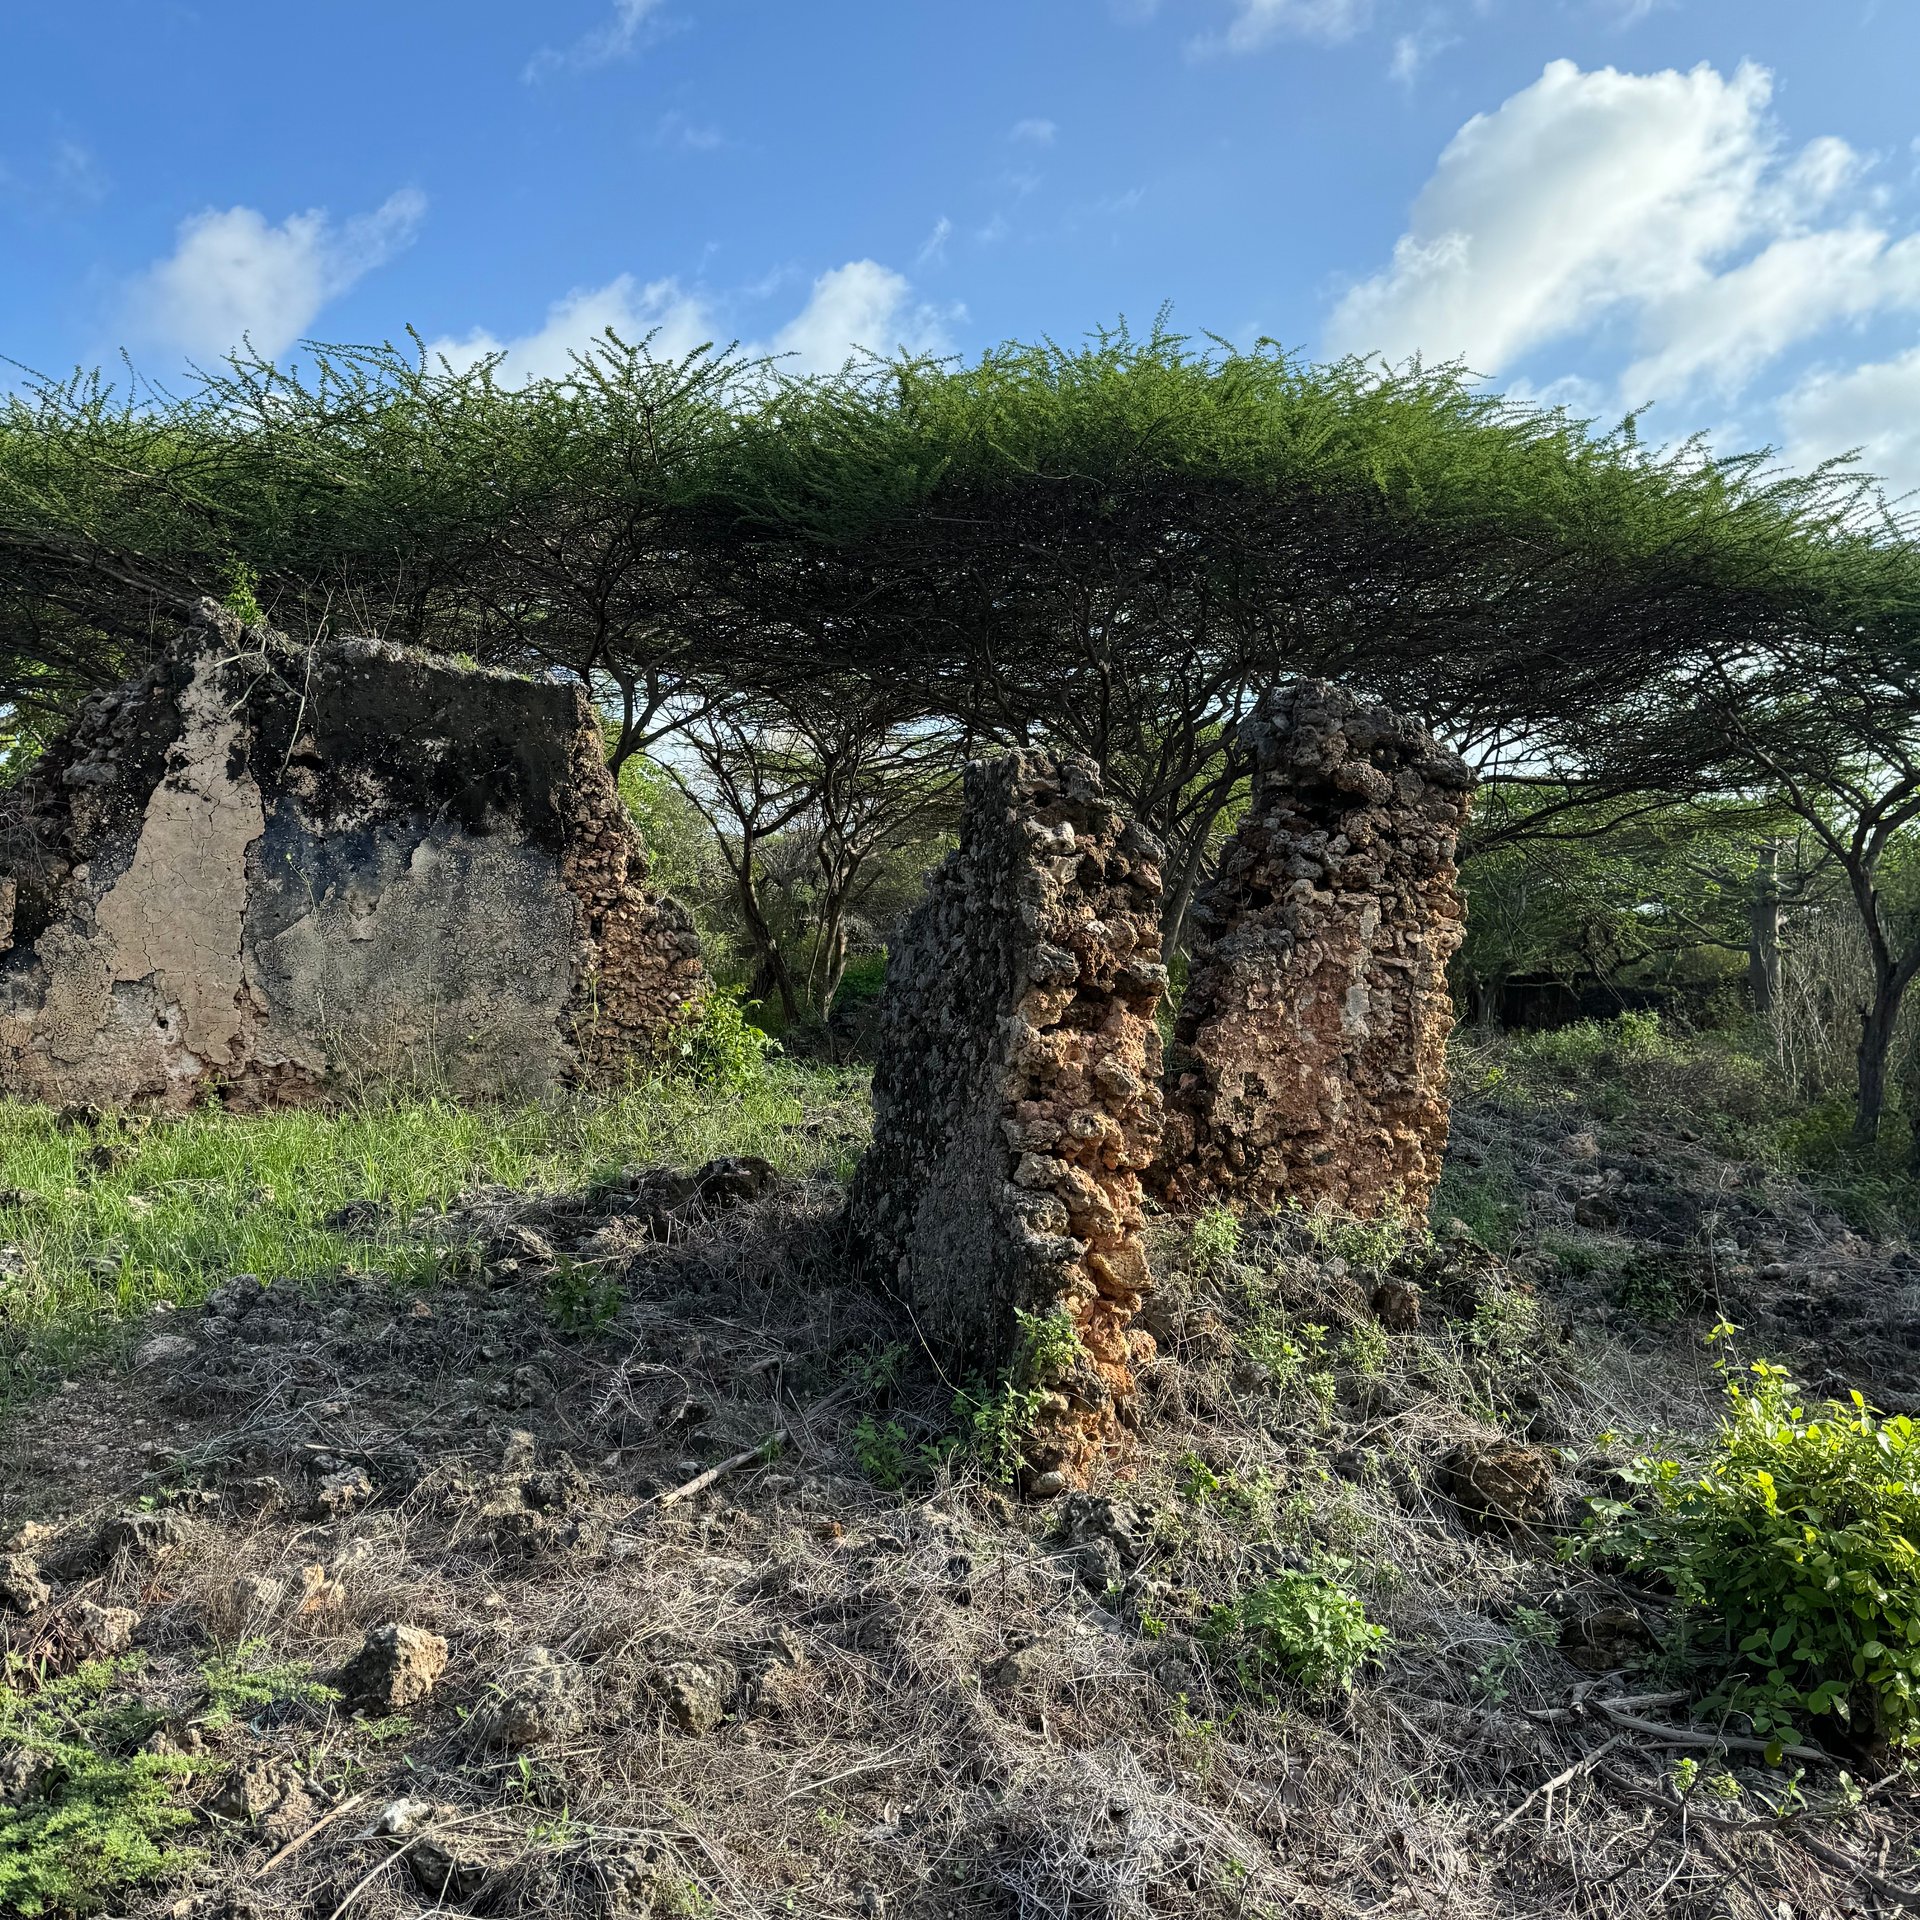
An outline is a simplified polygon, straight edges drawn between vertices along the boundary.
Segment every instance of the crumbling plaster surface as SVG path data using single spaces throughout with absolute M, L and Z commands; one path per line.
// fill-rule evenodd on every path
M 1106 800 L 1092 762 L 1020 752 L 969 767 L 961 840 L 891 950 L 874 1090 L 875 1132 L 851 1198 L 854 1233 L 870 1272 L 910 1307 L 919 1336 L 963 1379 L 1012 1357 L 1018 1385 L 1041 1396 L 1026 1448 L 1029 1485 L 1041 1492 L 1079 1481 L 1129 1413 L 1136 1369 L 1154 1347 L 1132 1324 L 1148 1285 L 1140 1177 L 1158 1142 L 1160 1041 L 1153 1017 L 1166 983 L 1157 945 L 1161 850 Z M 1037 1358 L 1048 1343 L 1021 1339 L 1020 1314 L 1071 1327 L 1073 1355 L 1063 1366 Z
M 1255 762 L 1251 803 L 1192 909 L 1190 975 L 1171 1050 L 1163 1147 L 1151 1181 L 1167 1204 L 1186 1209 L 1217 1203 L 1264 1212 L 1291 1203 L 1369 1217 L 1394 1209 L 1423 1213 L 1439 1175 L 1446 1143 L 1445 1047 L 1453 1016 L 1445 969 L 1463 934 L 1464 904 L 1455 884 L 1454 856 L 1473 786 L 1467 766 L 1415 722 L 1318 681 L 1274 689 L 1237 734 Z
M 212 609 L 138 681 L 92 702 L 0 825 L 15 898 L 0 945 L 0 1091 L 61 1104 L 185 1106 L 211 1087 L 238 1106 L 310 1098 L 379 1076 L 419 1075 L 459 1092 L 522 1094 L 640 1064 L 697 1002 L 705 984 L 686 915 L 644 887 L 645 863 L 599 754 L 596 722 L 580 688 L 477 671 L 381 642 L 347 641 L 307 652 Z

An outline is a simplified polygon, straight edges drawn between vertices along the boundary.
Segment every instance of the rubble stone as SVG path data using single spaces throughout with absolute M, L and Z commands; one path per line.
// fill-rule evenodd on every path
M 1255 784 L 1248 809 L 1191 909 L 1191 969 L 1171 1048 L 1163 1149 L 1151 1180 L 1164 1201 L 1184 1211 L 1215 1203 L 1261 1211 L 1323 1203 L 1357 1217 L 1425 1209 L 1440 1172 L 1447 1132 L 1443 1049 L 1453 1020 L 1445 969 L 1462 936 L 1463 901 L 1455 886 L 1454 853 L 1473 785 L 1467 766 L 1416 723 L 1319 681 L 1276 688 L 1238 728 L 1235 743 L 1252 758 Z
M 30 1554 L 16 1552 L 0 1555 L 0 1609 L 24 1615 L 31 1615 L 47 1605 L 52 1597 L 52 1587 L 43 1576 L 36 1560 Z
M 1554 1489 L 1554 1461 L 1546 1451 L 1501 1438 L 1477 1438 L 1460 1443 L 1442 1464 L 1442 1483 L 1445 1494 L 1471 1523 L 1483 1530 L 1519 1534 L 1548 1517 Z
M 583 1722 L 590 1694 L 586 1676 L 576 1663 L 560 1658 L 542 1646 L 527 1649 L 500 1682 L 496 1694 L 475 1711 L 469 1723 L 470 1736 L 479 1744 L 516 1751 L 577 1732 Z
M 337 1684 L 350 1705 L 382 1713 L 397 1712 L 425 1698 L 442 1676 L 449 1658 L 446 1639 L 423 1628 L 389 1622 L 368 1630 L 362 1645 L 342 1670 Z
M 71 1107 L 187 1109 L 211 1090 L 243 1108 L 316 1098 L 343 1081 L 427 1067 L 458 1093 L 527 1093 L 612 1072 L 658 1043 L 700 999 L 704 981 L 690 920 L 646 885 L 646 864 L 603 760 L 593 712 L 582 687 L 467 667 L 436 655 L 360 638 L 303 649 L 210 603 L 131 683 L 95 697 L 0 810 L 0 1094 Z
M 1141 1176 L 1158 1146 L 1160 1042 L 1153 1018 L 1167 979 L 1159 952 L 1160 847 L 1107 800 L 1092 762 L 1019 751 L 968 768 L 962 837 L 890 951 L 874 1085 L 875 1137 L 856 1178 L 850 1217 L 868 1271 L 911 1308 L 920 1338 L 963 1375 L 1009 1358 L 1039 1406 L 1025 1449 L 1032 1490 L 1046 1492 L 1077 1482 L 1116 1433 L 1152 1340 L 1131 1325 L 1150 1282 L 1144 1250 Z
M 738 1688 L 739 1676 L 730 1661 L 689 1659 L 671 1663 L 660 1669 L 655 1682 L 676 1725 L 683 1731 L 700 1737 L 714 1732 L 724 1723 L 732 1697 Z

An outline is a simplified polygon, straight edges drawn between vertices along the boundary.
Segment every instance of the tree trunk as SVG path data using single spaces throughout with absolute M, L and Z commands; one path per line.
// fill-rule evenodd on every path
M 1882 972 L 1877 981 L 1873 1004 L 1861 1009 L 1861 1038 L 1857 1052 L 1858 1070 L 1856 1115 L 1851 1139 L 1856 1148 L 1867 1149 L 1875 1145 L 1885 1107 L 1888 1056 L 1905 982 L 1895 973 Z
M 750 847 L 743 847 L 741 858 L 734 868 L 737 897 L 757 962 L 753 995 L 763 1000 L 769 986 L 777 994 L 785 1021 L 790 1025 L 799 1025 L 801 1013 L 789 968 L 759 902 L 755 882 Z
M 1781 943 L 1782 908 L 1778 879 L 1779 842 L 1770 840 L 1762 845 L 1749 907 L 1748 981 L 1755 1011 L 1762 1016 L 1770 1014 L 1779 1003 L 1781 989 Z

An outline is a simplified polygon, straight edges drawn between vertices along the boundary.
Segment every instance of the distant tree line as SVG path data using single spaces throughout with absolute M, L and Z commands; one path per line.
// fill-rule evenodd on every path
M 1896 1028 L 1920 954 L 1903 878 L 1920 810 L 1920 547 L 1866 478 L 1840 462 L 1799 477 L 1692 443 L 1667 450 L 1489 394 L 1457 367 L 1310 364 L 1273 346 L 1198 345 L 1159 330 L 993 349 L 975 361 L 869 360 L 804 380 L 724 351 L 664 360 L 609 335 L 560 377 L 515 381 L 497 360 L 457 369 L 412 347 L 312 347 L 289 367 L 242 355 L 176 393 L 92 373 L 29 383 L 0 417 L 0 742 L 20 762 L 89 688 L 124 676 L 202 592 L 254 605 L 296 637 L 362 631 L 533 671 L 564 667 L 589 683 L 607 716 L 610 759 L 662 837 L 691 854 L 690 819 L 753 988 L 796 1024 L 824 1016 L 850 964 L 951 826 L 957 764 L 980 747 L 1024 741 L 1084 753 L 1169 850 L 1165 948 L 1177 956 L 1191 896 L 1245 794 L 1232 723 L 1278 678 L 1323 674 L 1426 718 L 1480 767 L 1486 788 L 1467 856 L 1480 916 L 1466 958 L 1470 983 L 1525 970 L 1553 918 L 1576 922 L 1601 973 L 1681 937 L 1775 945 L 1754 963 L 1757 997 L 1778 981 L 1779 928 L 1797 925 L 1779 854 L 1804 855 L 1825 913 L 1844 908 L 1863 943 L 1855 1069 L 1858 1138 L 1879 1131 Z M 1586 885 L 1646 896 L 1592 914 Z

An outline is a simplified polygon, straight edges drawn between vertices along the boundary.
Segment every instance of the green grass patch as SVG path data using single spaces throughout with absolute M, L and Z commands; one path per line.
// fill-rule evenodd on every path
M 618 1094 L 509 1106 L 387 1096 L 331 1112 L 301 1109 L 245 1118 L 212 1110 L 146 1126 L 63 1127 L 49 1110 L 0 1102 L 0 1400 L 114 1340 L 121 1324 L 163 1302 L 189 1306 L 237 1272 L 307 1283 L 348 1271 L 389 1273 L 404 1281 L 431 1281 L 443 1272 L 450 1250 L 410 1222 L 483 1182 L 554 1191 L 590 1184 L 632 1164 L 691 1166 L 720 1153 L 756 1153 L 791 1175 L 828 1170 L 864 1138 L 868 1120 L 865 1074 L 775 1060 L 725 1087 L 676 1076 Z M 375 1217 L 357 1225 L 327 1224 L 346 1204 L 371 1201 Z
M 184 1859 L 172 1841 L 193 1819 L 179 1797 L 194 1764 L 184 1755 L 146 1752 L 143 1745 L 162 1717 L 140 1703 L 134 1682 L 144 1662 L 134 1657 L 89 1663 L 27 1695 L 14 1690 L 22 1676 L 10 1673 L 0 1691 L 0 1752 L 23 1770 L 24 1791 L 0 1804 L 0 1912 L 28 1916 L 96 1913 L 121 1889 L 162 1876 Z

